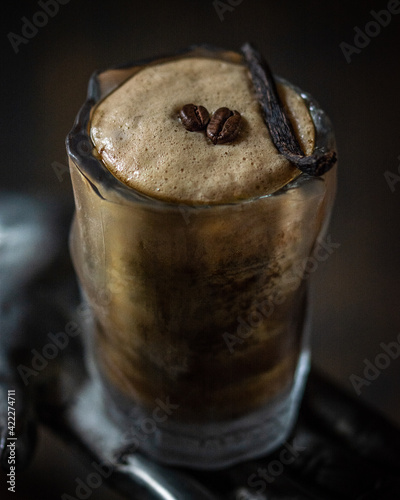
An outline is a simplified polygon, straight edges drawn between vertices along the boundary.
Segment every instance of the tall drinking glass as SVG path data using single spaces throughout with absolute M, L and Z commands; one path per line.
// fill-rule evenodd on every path
M 88 97 L 67 140 L 76 211 L 71 231 L 71 253 L 83 294 L 92 310 L 92 327 L 85 335 L 91 376 L 101 381 L 104 394 L 111 402 L 110 412 L 122 428 L 135 425 L 145 438 L 131 440 L 145 453 L 162 462 L 200 468 L 218 468 L 272 451 L 287 438 L 295 421 L 309 365 L 306 263 L 325 234 L 335 192 L 335 168 L 318 179 L 302 174 L 273 194 L 226 204 L 192 206 L 162 201 L 141 194 L 116 179 L 101 162 L 90 140 L 90 118 L 96 104 L 141 67 L 133 66 L 95 74 L 90 81 Z M 317 144 L 333 148 L 334 140 L 329 120 L 310 97 L 302 93 L 315 123 Z M 221 53 L 217 57 L 231 58 L 230 53 Z

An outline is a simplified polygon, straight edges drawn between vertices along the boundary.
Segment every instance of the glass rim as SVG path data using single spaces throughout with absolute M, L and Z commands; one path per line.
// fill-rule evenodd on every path
M 66 149 L 68 155 L 80 172 L 87 180 L 93 189 L 101 198 L 120 203 L 135 203 L 162 209 L 180 209 L 184 207 L 189 210 L 202 210 L 229 207 L 250 203 L 282 194 L 288 190 L 297 187 L 305 181 L 312 179 L 321 180 L 326 176 L 314 177 L 301 172 L 293 179 L 283 186 L 272 193 L 259 195 L 230 202 L 214 203 L 189 203 L 165 200 L 147 195 L 127 185 L 117 178 L 94 153 L 95 149 L 90 136 L 90 124 L 92 111 L 97 105 L 101 101 L 136 73 L 150 65 L 162 63 L 185 57 L 211 57 L 238 63 L 243 62 L 240 53 L 205 44 L 191 46 L 169 55 L 119 65 L 96 71 L 91 76 L 89 80 L 86 100 L 78 112 L 73 126 L 66 139 Z M 309 111 L 315 127 L 315 142 L 314 151 L 320 149 L 330 150 L 335 148 L 335 140 L 330 119 L 311 95 L 281 77 L 275 75 L 276 81 L 289 87 L 302 97 Z M 130 74 L 115 85 L 108 93 L 101 90 L 99 75 L 111 70 L 127 70 L 132 67 Z

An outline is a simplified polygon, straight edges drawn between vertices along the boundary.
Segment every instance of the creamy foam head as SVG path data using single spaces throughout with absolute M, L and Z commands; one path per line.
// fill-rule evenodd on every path
M 106 167 L 121 181 L 130 187 L 150 196 L 175 202 L 196 204 L 213 203 L 225 203 L 272 193 L 279 189 L 300 174 L 299 170 L 288 162 L 276 149 L 262 117 L 259 104 L 255 97 L 250 76 L 245 65 L 202 57 L 189 57 L 145 67 L 103 100 L 94 111 L 91 122 L 91 138 Z M 179 120 L 179 110 L 188 103 L 205 106 L 211 114 L 220 107 L 226 107 L 241 112 L 243 125 L 239 136 L 233 143 L 213 145 L 204 132 L 188 132 Z M 280 85 L 278 89 L 298 139 L 305 153 L 312 154 L 315 136 L 314 126 L 305 103 L 299 95 L 291 89 Z

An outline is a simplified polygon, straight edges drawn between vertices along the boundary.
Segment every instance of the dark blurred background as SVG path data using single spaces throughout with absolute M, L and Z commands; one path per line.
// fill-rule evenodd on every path
M 400 198 L 400 50 L 400 2 L 394 0 L 352 1 L 322 1 L 190 0 L 149 2 L 88 0 L 64 0 L 57 13 L 45 22 L 35 14 L 44 10 L 38 1 L 8 3 L 1 40 L 1 160 L 0 189 L 32 194 L 39 199 L 53 196 L 71 206 L 73 201 L 64 145 L 64 140 L 85 97 L 88 79 L 94 70 L 176 50 L 191 44 L 206 42 L 237 50 L 246 39 L 254 42 L 268 59 L 274 71 L 312 94 L 329 114 L 335 126 L 340 161 L 337 200 L 328 235 L 332 242 L 340 244 L 312 277 L 314 289 L 313 328 L 313 358 L 316 365 L 356 397 L 368 402 L 400 426 L 400 402 L 399 393 L 400 357 L 391 361 L 368 386 L 361 387 L 361 395 L 357 396 L 350 375 L 362 377 L 366 359 L 373 363 L 383 350 L 381 343 L 396 342 L 399 335 L 400 257 L 399 218 Z M 60 498 L 63 492 L 74 496 L 76 477 L 86 477 L 87 472 L 65 446 L 43 429 L 38 452 L 31 468 L 17 477 L 17 493 L 11 498 Z M 44 23 L 25 43 L 9 33 L 22 37 L 24 18 Z M 104 486 L 93 492 L 92 499 L 114 498 Z M 374 23 L 372 11 L 379 13 L 384 27 Z M 389 7 L 399 12 L 389 17 L 381 12 Z M 5 485 L 0 484 L 0 494 L 7 493 Z M 366 39 L 358 30 L 370 33 Z

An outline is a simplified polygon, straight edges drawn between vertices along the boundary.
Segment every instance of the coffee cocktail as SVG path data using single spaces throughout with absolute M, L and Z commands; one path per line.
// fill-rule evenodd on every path
M 158 400 L 170 405 L 169 417 L 156 422 L 156 428 L 141 444 L 141 449 L 159 461 L 202 468 L 216 468 L 268 452 L 286 439 L 295 419 L 309 361 L 306 327 L 307 283 L 301 270 L 326 230 L 335 192 L 335 168 L 317 178 L 303 173 L 277 150 L 267 127 L 242 54 L 199 46 L 179 55 L 131 67 L 107 71 L 93 77 L 89 97 L 67 142 L 77 211 L 71 234 L 72 256 L 85 298 L 93 309 L 93 329 L 87 333 L 87 349 L 91 352 L 93 376 L 100 377 L 105 391 L 113 396 L 115 417 L 122 426 L 152 418 Z M 332 147 L 333 139 L 326 116 L 308 96 L 284 81 L 278 81 L 278 92 L 304 154 L 311 155 L 316 146 Z

